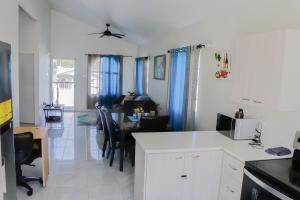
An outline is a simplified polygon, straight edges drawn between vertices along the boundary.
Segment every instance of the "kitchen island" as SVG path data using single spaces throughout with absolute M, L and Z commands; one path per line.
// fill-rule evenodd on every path
M 164 200 L 168 199 L 177 200 L 182 200 L 186 199 L 193 200 L 236 200 L 240 199 L 241 188 L 242 184 L 244 163 L 247 161 L 284 158 L 265 153 L 265 148 L 260 149 L 254 148 L 248 145 L 249 141 L 236 141 L 228 138 L 215 131 L 198 131 L 196 132 L 179 132 L 157 133 L 134 133 L 133 135 L 136 140 L 136 158 L 134 196 L 135 200 Z

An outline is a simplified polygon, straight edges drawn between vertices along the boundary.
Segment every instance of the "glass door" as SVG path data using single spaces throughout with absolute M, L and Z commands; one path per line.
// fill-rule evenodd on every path
M 52 91 L 52 100 L 53 104 L 58 105 L 64 105 L 65 110 L 74 110 L 74 86 L 75 64 L 75 60 L 67 59 L 53 59 L 52 62 L 52 85 L 51 83 Z

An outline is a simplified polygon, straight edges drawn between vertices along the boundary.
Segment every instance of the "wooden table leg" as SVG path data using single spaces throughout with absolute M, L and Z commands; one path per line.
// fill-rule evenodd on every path
M 48 179 L 49 172 L 49 168 L 48 151 L 48 143 L 47 138 L 43 138 L 41 142 L 42 146 L 42 175 L 43 183 L 43 187 L 46 187 Z

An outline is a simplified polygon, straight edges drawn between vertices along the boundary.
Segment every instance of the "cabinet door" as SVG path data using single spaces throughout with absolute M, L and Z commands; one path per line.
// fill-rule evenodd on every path
M 280 92 L 281 72 L 283 50 L 282 49 L 283 39 L 282 32 L 273 32 L 271 33 L 265 33 L 253 36 L 253 42 L 254 46 L 251 47 L 252 51 L 256 53 L 252 60 L 254 73 L 253 80 L 251 84 L 252 90 L 252 102 L 254 105 L 272 108 L 277 107 Z
M 252 102 L 252 97 L 253 89 L 251 86 L 253 79 L 254 70 L 253 69 L 253 59 L 255 52 L 252 51 L 254 45 L 253 42 L 253 38 L 251 37 L 245 37 L 239 41 L 238 46 L 237 44 L 235 68 L 233 68 L 234 92 L 233 96 L 234 100 L 235 101 L 239 103 L 245 103 L 247 104 Z
M 243 71 L 245 68 L 242 61 L 243 61 L 243 54 L 241 50 L 243 45 L 243 41 L 241 40 L 239 41 L 238 41 L 236 46 L 236 50 L 233 61 L 233 66 L 231 74 L 232 74 L 233 86 L 232 96 L 233 100 L 234 101 L 238 103 L 243 103 L 245 84 L 244 80 L 243 79 Z
M 183 182 L 184 193 L 185 199 L 192 200 L 218 200 L 218 195 L 220 180 L 222 164 L 222 151 L 201 151 L 203 152 L 189 153 L 186 156 L 185 168 L 187 176 L 187 180 Z
M 147 159 L 146 182 L 146 200 L 165 200 L 169 199 L 176 200 L 183 200 L 182 193 L 182 177 L 184 169 L 184 154 L 180 153 L 167 153 L 163 154 L 150 154 Z
M 238 95 L 240 100 L 238 102 L 271 108 L 277 108 L 279 103 L 282 68 L 283 62 L 284 36 L 283 32 L 277 31 L 279 32 L 273 32 L 247 36 L 240 40 L 237 50 L 237 71 L 236 76 L 241 76 L 233 79 L 238 81 L 233 82 L 239 88 Z
M 251 51 L 251 58 L 249 62 L 250 62 L 252 73 L 252 77 L 250 83 L 249 90 L 251 94 L 251 103 L 258 105 L 262 105 L 264 102 L 264 97 L 263 93 L 265 90 L 265 85 L 263 84 L 265 76 L 264 70 L 265 71 L 264 67 L 265 56 L 264 54 L 266 49 L 264 41 L 264 37 L 260 35 L 257 36 L 252 36 L 251 39 L 251 45 L 249 45 L 249 51 Z

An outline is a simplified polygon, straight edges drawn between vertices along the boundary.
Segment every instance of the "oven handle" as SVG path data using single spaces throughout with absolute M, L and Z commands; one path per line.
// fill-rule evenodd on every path
M 279 198 L 283 200 L 294 200 L 289 197 L 283 194 L 271 187 L 265 183 L 263 182 L 248 171 L 249 170 L 244 169 L 244 174 L 258 185 L 270 193 Z

